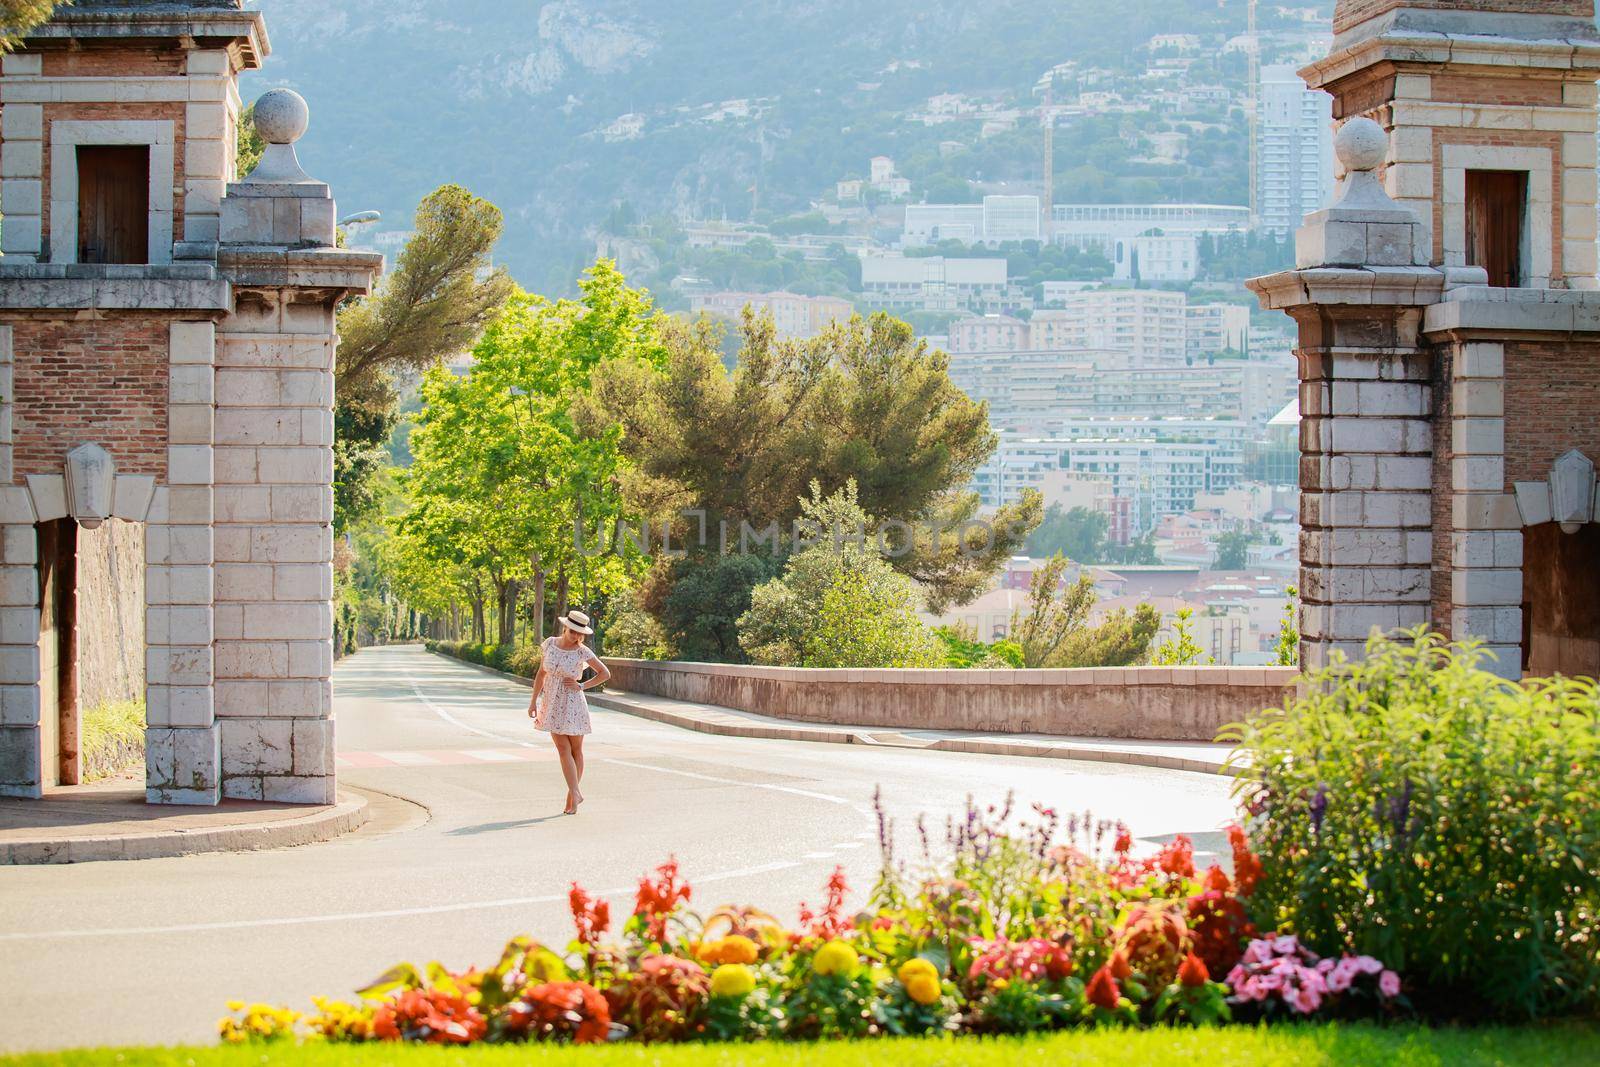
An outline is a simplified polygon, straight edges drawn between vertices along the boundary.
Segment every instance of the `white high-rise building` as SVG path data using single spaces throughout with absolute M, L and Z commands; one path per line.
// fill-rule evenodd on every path
M 1327 93 L 1310 90 L 1291 65 L 1271 65 L 1261 68 L 1257 138 L 1257 208 L 1260 228 L 1278 234 L 1294 233 L 1306 215 L 1328 205 L 1333 194 L 1332 99 Z

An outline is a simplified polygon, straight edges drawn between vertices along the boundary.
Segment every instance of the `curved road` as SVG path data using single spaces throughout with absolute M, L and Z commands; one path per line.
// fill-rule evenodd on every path
M 526 688 L 413 647 L 368 650 L 340 664 L 335 677 L 342 783 L 376 794 L 372 825 L 338 841 L 295 849 L 73 866 L 0 869 L 0 984 L 8 998 L 0 1050 L 87 1045 L 209 1043 L 229 998 L 308 1005 L 312 994 L 345 995 L 398 960 L 440 960 L 454 968 L 492 961 L 507 938 L 522 931 L 561 945 L 571 937 L 564 896 L 573 879 L 627 910 L 639 875 L 673 853 L 695 889 L 696 906 L 750 902 L 789 918 L 800 900 L 817 900 L 829 871 L 842 863 L 859 900 L 878 870 L 879 846 L 871 796 L 880 785 L 902 851 L 912 848 L 918 812 L 941 840 L 946 816 L 962 811 L 968 793 L 987 805 L 1014 789 L 1018 802 L 1121 819 L 1147 842 L 1185 831 L 1203 852 L 1232 815 L 1227 780 L 1213 776 L 1103 764 L 709 736 L 597 709 L 587 753 L 586 804 L 577 818 L 559 816 L 564 790 L 553 751 L 526 718 Z

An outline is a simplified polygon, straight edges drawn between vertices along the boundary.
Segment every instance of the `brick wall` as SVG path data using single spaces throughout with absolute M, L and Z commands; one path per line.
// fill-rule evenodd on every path
M 79 48 L 41 53 L 43 76 L 50 77 L 175 77 L 185 74 L 185 52 L 176 48 L 158 48 L 130 49 L 123 45 L 112 48 Z
M 14 321 L 14 360 L 13 466 L 16 477 L 31 473 L 61 474 L 66 452 L 83 443 L 96 442 L 111 452 L 121 473 L 154 475 L 164 483 L 166 470 L 169 323 L 162 319 L 117 318 L 85 321 Z
M 1546 479 L 1556 458 L 1573 447 L 1600 463 L 1600 358 L 1591 342 L 1543 342 L 1508 342 L 1505 347 L 1505 430 L 1507 491 L 1516 482 Z

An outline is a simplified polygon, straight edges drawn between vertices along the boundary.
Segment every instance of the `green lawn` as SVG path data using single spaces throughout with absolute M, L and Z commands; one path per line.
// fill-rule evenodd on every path
M 98 1050 L 0 1058 L 3 1067 L 113 1064 L 158 1067 L 259 1067 L 276 1064 L 310 1067 L 500 1067 L 680 1067 L 765 1067 L 772 1065 L 825 1063 L 830 1067 L 1010 1067 L 1020 1064 L 1122 1067 L 1269 1067 L 1313 1067 L 1317 1065 L 1372 1065 L 1376 1067 L 1463 1067 L 1516 1064 L 1531 1067 L 1591 1067 L 1600 1061 L 1600 1028 L 1577 1026 L 1538 1028 L 1450 1030 L 1325 1025 L 1263 1029 L 1233 1028 L 1207 1031 L 1069 1032 L 1032 1040 L 875 1041 L 856 1044 L 731 1046 L 653 1046 L 623 1045 L 578 1050 L 559 1046 L 505 1046 L 455 1050 L 386 1045 Z

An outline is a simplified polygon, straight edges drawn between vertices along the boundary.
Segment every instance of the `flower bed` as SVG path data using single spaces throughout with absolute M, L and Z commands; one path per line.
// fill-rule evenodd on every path
M 365 989 L 356 1003 L 320 1000 L 307 1016 L 263 1005 L 235 1005 L 221 1032 L 228 1042 L 268 1041 L 303 1034 L 344 1042 L 400 1041 L 455 1045 L 525 1042 L 804 1040 L 947 1034 L 1020 1034 L 1076 1027 L 1199 1025 L 1290 1016 L 1392 1016 L 1407 1010 L 1398 975 L 1366 957 L 1321 961 L 1291 936 L 1257 938 L 1247 912 L 1259 867 L 1240 829 L 1233 832 L 1235 878 L 1219 868 L 1196 872 L 1189 841 L 1181 836 L 1152 857 L 1136 858 L 1128 832 L 1085 816 L 1062 820 L 1045 808 L 1018 822 L 1005 810 L 973 808 L 946 832 L 951 861 L 935 866 L 929 846 L 914 875 L 886 849 L 892 831 L 884 820 L 885 864 L 868 909 L 847 913 L 844 872 L 829 878 L 821 905 L 802 909 L 793 927 L 755 908 L 723 906 L 702 915 L 693 910 L 693 890 L 672 860 L 640 880 L 632 911 L 614 934 L 610 904 L 571 886 L 574 939 L 562 950 L 517 937 L 493 965 L 456 974 L 438 964 L 398 966 Z

